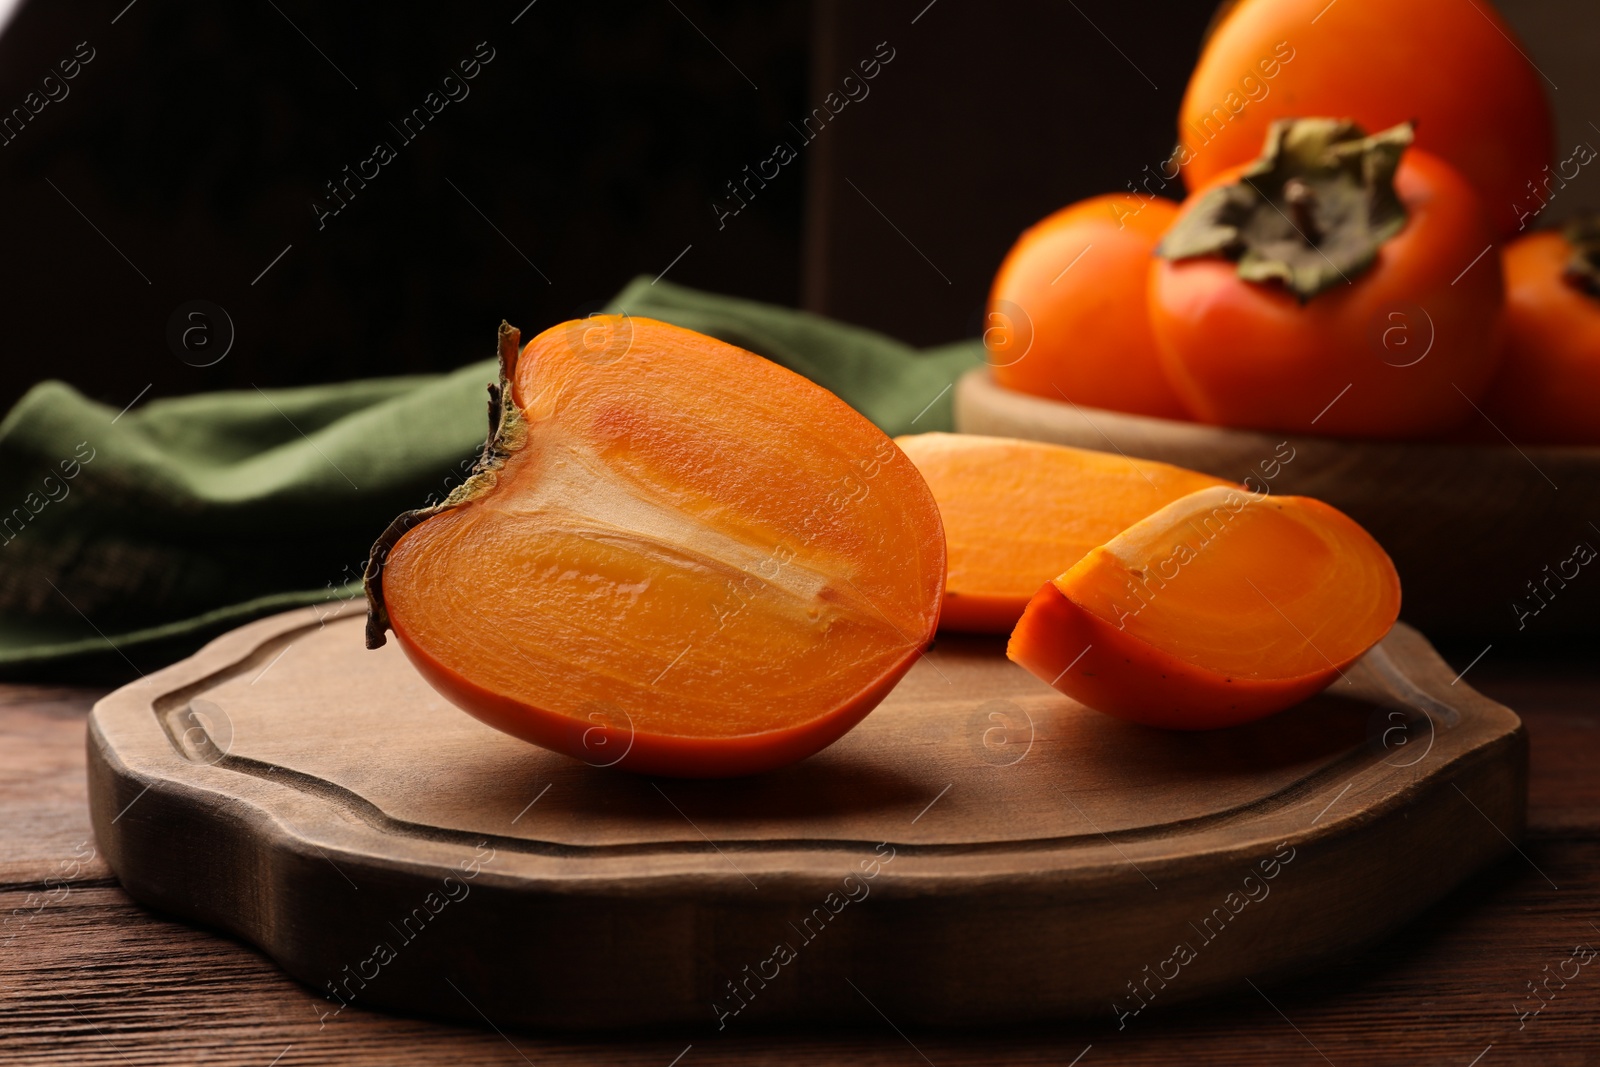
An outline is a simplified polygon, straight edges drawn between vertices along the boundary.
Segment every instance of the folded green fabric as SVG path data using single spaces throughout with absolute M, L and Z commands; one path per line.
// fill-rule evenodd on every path
M 485 436 L 486 385 L 495 377 L 493 360 L 443 375 L 390 378 L 293 389 L 236 391 L 154 401 L 120 415 L 60 382 L 44 382 L 27 393 L 0 425 L 0 675 L 10 678 L 122 679 L 157 668 L 223 630 L 268 613 L 356 596 L 367 550 L 394 514 L 445 494 L 463 477 Z M 950 429 L 953 380 L 982 360 L 981 342 L 965 341 L 922 353 L 876 333 L 800 312 L 638 279 L 614 299 L 609 310 L 673 322 L 763 354 L 833 391 L 890 434 Z M 495 323 L 484 323 L 485 350 L 491 350 Z

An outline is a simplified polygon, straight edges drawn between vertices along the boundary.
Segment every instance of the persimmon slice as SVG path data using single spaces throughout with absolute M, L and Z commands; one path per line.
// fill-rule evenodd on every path
M 939 506 L 947 539 L 948 569 L 941 629 L 1002 634 L 1012 630 L 1039 586 L 1069 568 L 1090 550 L 1159 508 L 1197 489 L 1230 484 L 1211 476 L 1153 461 L 1051 444 L 974 435 L 931 433 L 895 439 L 926 479 Z
M 1007 656 L 1067 695 L 1099 711 L 1149 725 L 1183 730 L 1236 725 L 1283 710 L 1321 690 L 1388 633 L 1399 615 L 1399 578 L 1386 552 L 1362 527 L 1337 510 L 1312 498 L 1254 495 L 1240 489 L 1214 486 L 1185 496 L 1129 527 L 1037 591 L 1010 639 Z
M 945 549 L 937 507 L 922 477 L 889 438 L 827 391 L 756 355 L 691 331 L 651 320 L 616 315 L 565 324 L 539 334 L 518 356 L 516 330 L 501 327 L 502 386 L 491 404 L 491 437 L 475 475 L 442 506 L 401 516 L 375 548 L 369 568 L 369 645 L 391 628 L 419 673 L 455 704 L 498 729 L 590 762 L 656 775 L 717 776 L 754 773 L 805 758 L 842 736 L 875 706 L 933 638 L 944 584 Z

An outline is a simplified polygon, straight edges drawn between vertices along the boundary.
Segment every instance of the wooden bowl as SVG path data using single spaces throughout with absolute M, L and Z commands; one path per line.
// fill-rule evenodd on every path
M 1530 447 L 1357 441 L 1235 430 L 1089 408 L 997 387 L 985 367 L 965 374 L 954 391 L 955 424 L 959 432 L 1044 441 L 1168 462 L 1277 493 L 1312 496 L 1336 506 L 1367 527 L 1392 556 L 1404 582 L 1403 618 L 1436 638 L 1443 636 L 1498 642 L 1595 634 L 1600 622 L 1600 452 L 1597 447 Z

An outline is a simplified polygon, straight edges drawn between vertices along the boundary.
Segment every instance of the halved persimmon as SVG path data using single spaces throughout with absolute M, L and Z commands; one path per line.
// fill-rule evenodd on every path
M 1230 484 L 1221 479 L 1158 462 L 1046 443 L 974 435 L 931 433 L 895 439 L 930 486 L 943 520 L 949 557 L 941 629 L 1002 634 L 1011 630 L 1040 586 L 1073 565 L 1087 552 L 1159 508 L 1197 489 Z
M 1012 635 L 1007 655 L 1044 681 L 1091 708 L 1145 725 L 1179 729 L 1204 729 L 1241 724 L 1286 709 L 1323 689 L 1390 631 L 1399 614 L 1400 580 L 1387 554 L 1360 525 L 1328 505 L 1309 498 L 1260 496 L 1223 486 L 1188 494 L 1128 528 L 1039 590 Z
M 944 579 L 945 549 L 936 503 L 919 473 L 887 436 L 829 392 L 756 355 L 694 332 L 649 319 L 607 316 L 557 326 L 539 335 L 518 356 L 516 329 L 501 327 L 502 384 L 491 404 L 491 436 L 475 474 L 444 505 L 400 516 L 376 546 L 368 568 L 369 644 L 381 644 L 389 627 L 419 672 L 448 699 L 493 727 L 591 763 L 668 776 L 724 776 L 758 772 L 802 759 L 836 740 L 868 713 L 908 669 L 935 633 Z

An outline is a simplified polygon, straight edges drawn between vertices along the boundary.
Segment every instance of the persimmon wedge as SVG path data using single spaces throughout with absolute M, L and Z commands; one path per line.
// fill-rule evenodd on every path
M 832 394 L 768 360 L 695 332 L 647 319 L 611 316 L 565 324 L 539 334 L 519 354 L 517 330 L 501 327 L 502 385 L 491 391 L 491 436 L 475 474 L 443 505 L 401 516 L 379 540 L 368 567 L 369 646 L 391 629 L 418 672 L 447 698 L 492 727 L 593 764 L 673 776 L 732 776 L 778 768 L 822 750 L 861 720 L 905 673 L 935 633 L 944 580 L 945 544 L 934 498 L 912 464 L 886 436 Z
M 949 556 L 941 629 L 988 633 L 1009 633 L 1040 586 L 1064 571 L 1089 551 L 1157 509 L 1197 489 L 1229 484 L 1221 479 L 1158 462 L 1046 443 L 962 434 L 931 433 L 897 438 L 896 442 L 928 482 L 942 515 Z
M 1008 657 L 1057 689 L 1096 710 L 1146 725 L 1189 730 L 1234 726 L 1281 711 L 1320 691 L 1390 631 L 1399 614 L 1399 578 L 1385 551 L 1362 527 L 1336 509 L 1310 498 L 1265 496 L 1220 486 L 1201 490 L 1168 505 L 1109 540 L 1038 591 L 1009 640 Z

